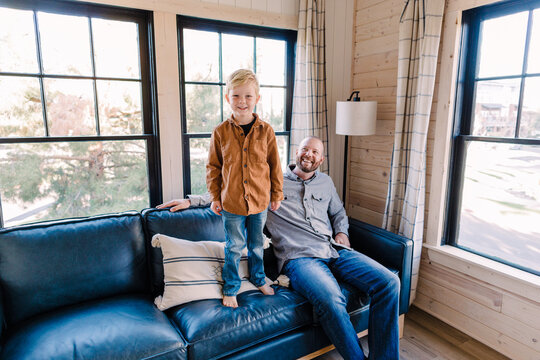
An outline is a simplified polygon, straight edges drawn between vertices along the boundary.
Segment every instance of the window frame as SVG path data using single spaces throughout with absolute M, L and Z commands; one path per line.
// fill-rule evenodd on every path
M 462 18 L 462 27 L 455 102 L 453 126 L 450 143 L 451 149 L 447 182 L 446 215 L 443 243 L 495 261 L 536 275 L 540 275 L 537 271 L 498 257 L 488 255 L 465 246 L 461 246 L 458 242 L 459 219 L 461 212 L 467 149 L 467 143 L 479 142 L 522 145 L 540 145 L 540 139 L 524 138 L 519 138 L 520 126 L 525 79 L 540 76 L 540 73 L 527 73 L 527 59 L 529 52 L 532 24 L 532 10 L 540 8 L 540 0 L 514 0 L 506 2 L 488 5 L 463 11 Z M 480 48 L 480 32 L 481 22 L 486 20 L 524 11 L 529 11 L 523 62 L 520 75 L 477 77 L 478 61 L 478 56 Z M 474 120 L 474 108 L 477 82 L 492 79 L 520 79 L 518 107 L 516 118 L 516 127 L 513 137 L 502 137 L 473 135 L 472 131 Z
M 286 41 L 286 51 L 285 88 L 287 92 L 285 103 L 285 129 L 281 131 L 275 131 L 275 136 L 288 136 L 287 147 L 287 158 L 289 157 L 290 139 L 295 63 L 295 52 L 297 31 L 238 23 L 206 19 L 181 15 L 177 15 L 177 32 L 179 56 L 180 90 L 181 119 L 182 133 L 182 154 L 183 188 L 184 194 L 191 194 L 190 144 L 190 139 L 211 137 L 211 133 L 202 132 L 192 133 L 187 132 L 185 84 L 200 84 L 194 81 L 186 81 L 185 75 L 184 62 L 183 29 L 189 29 L 255 37 Z M 221 78 L 219 82 L 202 82 L 201 84 L 209 84 L 217 86 L 225 86 L 225 79 Z M 220 56 L 220 76 L 227 76 L 221 72 L 222 65 L 221 56 Z M 226 120 L 223 110 L 221 112 L 222 121 Z M 221 103 L 223 103 L 223 94 L 220 90 Z M 220 43 L 220 54 L 221 52 L 221 41 Z M 263 86 L 271 88 L 273 86 Z
M 111 141 L 130 140 L 144 140 L 146 145 L 146 154 L 149 206 L 155 206 L 162 202 L 161 167 L 160 160 L 157 103 L 157 98 L 153 24 L 153 14 L 149 11 L 107 5 L 83 3 L 61 0 L 0 0 L 0 6 L 21 10 L 29 10 L 34 12 L 34 27 L 36 34 L 36 49 L 38 60 L 38 73 L 0 72 L 0 76 L 30 77 L 39 79 L 41 100 L 45 130 L 45 136 L 35 137 L 0 137 L 0 144 L 44 143 L 63 142 Z M 131 79 L 120 77 L 103 77 L 95 75 L 95 62 L 91 61 L 93 73 L 91 76 L 44 74 L 39 34 L 37 30 L 36 13 L 42 11 L 62 15 L 70 15 L 111 20 L 129 21 L 138 25 L 138 33 L 140 69 L 140 79 Z M 95 80 L 117 80 L 136 81 L 141 83 L 141 106 L 142 134 L 130 135 L 99 135 L 99 118 L 98 105 L 95 101 L 96 135 L 74 136 L 49 136 L 47 121 L 47 114 L 43 83 L 44 78 L 59 79 L 83 79 L 95 81 L 93 95 L 95 100 L 96 96 Z M 4 221 L 2 209 L 2 201 L 0 196 L 0 228 L 4 228 Z M 93 41 L 90 51 L 93 57 Z

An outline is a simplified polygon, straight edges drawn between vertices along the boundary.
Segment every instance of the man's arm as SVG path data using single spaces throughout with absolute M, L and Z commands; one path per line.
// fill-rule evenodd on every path
M 185 209 L 191 206 L 206 206 L 211 203 L 209 193 L 206 193 L 202 195 L 188 195 L 188 199 L 174 199 L 159 205 L 155 208 L 160 209 L 170 207 L 170 212 L 174 212 Z
M 349 226 L 348 219 L 346 212 L 334 186 L 330 180 L 331 192 L 331 197 L 330 202 L 328 208 L 328 214 L 334 231 L 335 237 L 335 241 L 340 244 L 350 246 L 348 235 L 348 230 Z

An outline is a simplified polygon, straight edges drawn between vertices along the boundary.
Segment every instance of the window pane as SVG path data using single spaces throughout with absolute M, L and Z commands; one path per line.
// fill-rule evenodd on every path
M 120 135 L 143 134 L 141 112 L 141 85 L 139 82 L 117 81 L 103 81 L 97 80 L 97 87 L 99 111 L 100 131 L 101 135 Z
M 96 135 L 94 99 L 93 84 L 92 80 L 63 80 L 43 79 L 44 84 L 49 132 L 50 136 L 67 136 Z
M 533 24 L 530 43 L 528 60 L 527 73 L 540 73 L 540 9 L 536 9 L 533 13 Z
M 287 152 L 288 147 L 288 143 L 289 137 L 287 136 L 276 136 L 276 140 L 279 152 L 280 160 L 283 173 L 284 171 L 285 173 L 288 162 L 288 156 L 287 158 L 288 150 Z
M 185 84 L 186 94 L 186 108 L 187 132 L 210 132 L 221 122 L 220 107 L 220 86 L 206 85 L 193 85 Z
M 136 23 L 98 19 L 92 19 L 93 40 L 96 72 L 96 76 L 105 77 L 113 77 L 140 78 L 139 54 L 138 33 L 138 26 Z
M 188 29 L 183 29 L 184 49 L 184 69 L 186 81 L 194 81 L 219 82 L 219 34 L 214 32 L 200 31 Z
M 208 151 L 210 144 L 210 138 L 192 138 L 190 141 L 190 164 L 191 194 L 202 194 L 207 192 L 206 181 L 206 164 L 208 156 Z
M 514 137 L 515 133 L 520 86 L 520 79 L 508 79 L 506 80 L 480 81 L 477 84 L 474 111 L 473 135 L 482 136 L 507 137 Z
M 507 144 L 493 144 L 476 142 L 470 144 L 468 148 L 460 217 L 458 245 L 475 250 L 475 251 L 535 270 L 540 272 L 540 234 L 538 230 L 540 219 L 540 146 L 531 146 Z
M 257 111 L 260 117 L 271 124 L 275 131 L 281 131 L 285 130 L 285 89 L 281 88 L 266 88 L 262 87 L 260 91 L 261 95 L 261 98 L 257 106 Z
M 481 45 L 479 56 L 480 59 L 478 75 L 480 78 L 494 76 L 516 75 L 522 73 L 525 41 L 528 19 L 528 11 L 514 14 L 484 21 L 482 25 L 481 35 L 479 41 Z
M 0 187 L 5 226 L 9 226 L 36 221 L 80 216 L 84 216 L 129 210 L 139 210 L 149 206 L 149 189 L 147 177 L 146 148 L 145 140 L 131 141 L 83 142 L 48 143 L 34 144 L 0 144 Z
M 540 138 L 540 103 L 539 99 L 540 89 L 540 77 L 525 78 L 525 85 L 523 99 L 523 104 L 521 116 L 519 138 Z
M 88 18 L 53 14 L 38 12 L 38 19 L 41 43 L 44 72 L 48 74 L 77 75 L 83 75 L 88 76 L 92 75 L 89 29 Z
M 42 111 L 39 81 L 37 78 L 15 77 L 0 76 L 0 137 L 29 137 L 44 136 L 45 134 Z
M 0 72 L 38 73 L 38 68 L 36 50 L 36 45 L 33 16 L 33 11 L 26 11 L 10 9 L 0 7 L 0 50 Z
M 285 51 L 286 47 L 286 42 L 281 40 L 277 40 L 258 38 L 256 39 L 257 49 L 257 73 L 259 81 L 261 85 L 285 85 L 285 69 L 286 55 Z
M 238 35 L 222 34 L 223 78 L 224 82 L 232 72 L 241 68 L 249 69 L 253 70 L 254 37 L 240 36 Z

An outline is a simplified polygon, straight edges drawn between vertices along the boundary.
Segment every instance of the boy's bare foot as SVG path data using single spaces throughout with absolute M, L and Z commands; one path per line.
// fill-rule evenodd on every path
M 237 308 L 238 306 L 236 296 L 223 296 L 223 300 L 222 301 L 223 305 L 228 307 Z
M 268 284 L 266 284 L 257 288 L 265 295 L 273 295 L 275 294 L 274 289 Z

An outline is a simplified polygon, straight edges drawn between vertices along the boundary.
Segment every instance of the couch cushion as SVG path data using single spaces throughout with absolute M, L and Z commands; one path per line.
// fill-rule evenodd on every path
M 286 288 L 275 286 L 276 294 L 271 296 L 265 296 L 259 291 L 250 291 L 237 295 L 239 307 L 234 309 L 223 306 L 220 300 L 202 300 L 189 303 L 170 309 L 167 313 L 176 324 L 189 345 L 189 359 L 208 359 L 229 354 L 262 342 L 290 331 L 312 323 L 313 319 L 311 306 L 304 297 Z M 279 358 L 278 353 L 275 358 Z
M 187 359 L 186 344 L 165 315 L 154 307 L 150 295 L 125 295 L 106 299 L 93 301 L 67 307 L 34 317 L 9 330 L 4 349 L 0 357 L 5 360 L 10 359 L 18 360 L 31 359 L 141 359 L 145 358 L 166 359 Z
M 171 212 L 167 209 L 160 210 L 154 209 L 147 209 L 142 212 L 145 222 L 150 259 L 152 290 L 155 295 L 159 295 L 163 293 L 164 282 L 163 261 L 162 253 L 160 249 L 152 248 L 150 244 L 151 238 L 157 234 L 162 234 L 178 238 L 195 241 L 205 240 L 216 241 L 225 241 L 225 237 L 222 220 L 220 216 L 214 214 L 209 207 L 199 208 L 195 207 L 176 212 Z
M 152 239 L 152 246 L 161 248 L 163 255 L 163 263 L 165 275 L 165 286 L 163 295 L 156 298 L 155 303 L 158 308 L 162 310 L 192 301 L 204 299 L 222 299 L 222 271 L 224 260 L 224 243 L 215 241 L 193 241 L 180 239 L 160 234 L 155 234 Z M 238 293 L 257 289 L 249 280 L 247 257 L 247 249 L 245 249 L 245 255 L 241 257 L 238 269 L 239 276 L 242 280 Z
M 43 223 L 0 230 L 0 283 L 3 294 L 4 309 L 8 326 L 31 316 L 60 307 L 85 301 L 124 293 L 149 292 L 144 234 L 141 215 L 135 212 Z

